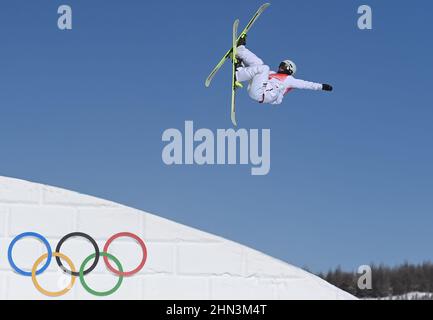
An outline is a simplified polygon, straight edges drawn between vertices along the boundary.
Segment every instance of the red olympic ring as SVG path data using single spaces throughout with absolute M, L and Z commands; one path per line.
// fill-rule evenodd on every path
M 108 253 L 108 249 L 112 242 L 117 239 L 122 237 L 126 237 L 131 238 L 137 241 L 141 248 L 143 253 L 143 257 L 138 267 L 131 271 L 126 272 L 122 272 L 114 268 L 110 263 L 108 257 L 104 256 L 104 261 L 108 269 L 115 274 L 119 276 L 128 277 L 132 276 L 141 271 L 146 263 L 147 259 L 147 249 L 145 244 L 141 238 L 134 234 L 126 232 L 122 232 L 115 235 L 108 239 L 104 247 L 104 252 Z

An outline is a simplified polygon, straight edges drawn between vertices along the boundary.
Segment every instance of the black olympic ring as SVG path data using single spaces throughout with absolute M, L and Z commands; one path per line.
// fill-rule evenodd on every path
M 82 237 L 86 239 L 91 243 L 95 250 L 95 256 L 93 264 L 87 269 L 85 270 L 83 274 L 86 275 L 93 271 L 96 267 L 98 264 L 100 256 L 100 251 L 98 245 L 94 239 L 89 235 L 81 232 L 75 232 L 67 235 L 62 238 L 57 245 L 55 252 L 61 253 L 60 252 L 61 246 L 69 239 L 75 237 Z M 80 272 L 73 272 L 65 267 L 62 263 L 61 259 L 59 257 L 55 257 L 58 265 L 65 273 L 78 277 L 80 276 Z

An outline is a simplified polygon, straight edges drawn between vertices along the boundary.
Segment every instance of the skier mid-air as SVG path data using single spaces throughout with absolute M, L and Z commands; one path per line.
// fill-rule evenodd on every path
M 277 72 L 271 71 L 269 66 L 265 65 L 263 61 L 252 52 L 246 48 L 246 40 L 247 34 L 260 16 L 270 5 L 270 3 L 264 3 L 257 11 L 241 33 L 238 35 L 239 18 L 234 22 L 232 36 L 232 46 L 208 76 L 205 82 L 205 86 L 209 87 L 217 72 L 221 69 L 225 62 L 231 58 L 232 62 L 232 80 L 231 119 L 234 126 L 237 126 L 236 115 L 236 95 L 237 89 L 243 87 L 242 82 L 249 82 L 248 91 L 250 97 L 254 100 L 260 103 L 277 105 L 282 103 L 285 95 L 293 89 L 302 89 L 332 91 L 333 87 L 328 84 L 322 84 L 305 81 L 294 78 L 297 68 L 294 62 L 290 60 L 286 60 L 281 63 Z
M 296 79 L 294 76 L 297 70 L 296 64 L 290 60 L 283 61 L 279 66 L 278 72 L 271 71 L 269 66 L 265 65 L 263 61 L 252 52 L 246 48 L 246 35 L 243 35 L 238 42 L 237 52 L 236 56 L 237 60 L 235 77 L 236 77 L 236 86 L 241 87 L 243 82 L 249 82 L 248 91 L 250 97 L 254 100 L 260 103 L 271 104 L 277 105 L 282 103 L 284 96 L 293 89 L 300 89 L 319 90 L 332 91 L 333 87 L 328 84 L 322 84 Z

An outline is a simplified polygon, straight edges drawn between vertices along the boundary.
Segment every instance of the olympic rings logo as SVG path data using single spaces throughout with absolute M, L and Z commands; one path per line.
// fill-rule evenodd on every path
M 41 293 L 50 297 L 58 297 L 64 295 L 70 291 L 74 285 L 78 277 L 84 289 L 91 294 L 96 296 L 103 297 L 108 296 L 114 293 L 121 287 L 124 277 L 130 277 L 141 271 L 145 265 L 147 260 L 147 249 L 143 240 L 133 233 L 125 232 L 116 234 L 109 238 L 105 244 L 102 253 L 95 240 L 87 234 L 80 232 L 71 233 L 65 236 L 58 242 L 55 252 L 53 252 L 47 239 L 43 236 L 37 233 L 31 232 L 26 232 L 15 237 L 10 244 L 8 250 L 8 257 L 9 263 L 15 272 L 23 276 L 31 277 L 35 288 Z M 32 268 L 31 272 L 27 272 L 18 267 L 13 260 L 13 249 L 17 242 L 24 238 L 30 237 L 38 239 L 45 245 L 47 252 L 37 259 Z M 143 254 L 141 262 L 134 270 L 128 271 L 124 271 L 122 265 L 118 259 L 107 251 L 111 245 L 117 238 L 126 237 L 135 240 L 140 246 Z M 42 288 L 37 279 L 37 276 L 43 273 L 49 266 L 52 260 L 54 256 L 57 264 L 64 273 L 70 275 L 71 279 L 68 285 L 63 289 L 56 292 L 52 292 Z M 89 241 L 94 248 L 95 252 L 87 257 L 81 265 L 78 271 L 70 258 L 60 252 L 62 246 L 69 238 L 81 237 Z M 85 276 L 92 272 L 98 264 L 101 256 L 107 268 L 119 278 L 116 284 L 112 289 L 103 292 L 94 290 L 86 283 Z M 62 259 L 68 265 L 69 269 L 63 265 Z M 45 264 L 39 269 L 37 268 L 46 260 Z M 94 262 L 86 269 L 91 260 Z M 113 267 L 110 260 L 117 266 Z

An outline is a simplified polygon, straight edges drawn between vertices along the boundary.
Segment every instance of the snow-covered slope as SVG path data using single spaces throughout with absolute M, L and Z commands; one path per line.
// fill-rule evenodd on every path
M 129 232 L 137 234 L 146 243 L 148 256 L 145 266 L 138 274 L 124 279 L 118 291 L 106 298 L 121 299 L 346 299 L 355 299 L 351 295 L 300 269 L 233 242 L 159 217 L 151 214 L 100 199 L 57 188 L 9 178 L 0 177 L 0 299 L 50 299 L 36 290 L 31 278 L 20 275 L 12 271 L 7 254 L 9 245 L 14 237 L 24 232 L 36 232 L 47 238 L 53 251 L 61 238 L 72 232 L 79 231 L 87 233 L 96 240 L 101 252 L 107 239 L 119 232 Z M 13 257 L 17 265 L 24 270 L 31 270 L 34 263 L 47 249 L 43 244 L 30 237 L 17 242 L 13 250 Z M 125 270 L 130 270 L 139 264 L 143 254 L 136 241 L 122 237 L 113 243 L 108 251 L 118 258 Z M 119 279 L 108 271 L 101 258 L 96 269 L 84 278 L 91 288 L 101 291 L 109 290 Z M 95 251 L 87 240 L 76 238 L 67 241 L 62 247 L 61 252 L 69 256 L 77 267 L 88 256 Z M 54 259 L 48 269 L 36 278 L 46 290 L 57 291 L 71 279 L 62 274 Z M 60 298 L 66 299 L 80 299 L 99 298 L 87 292 L 78 279 L 70 291 Z

